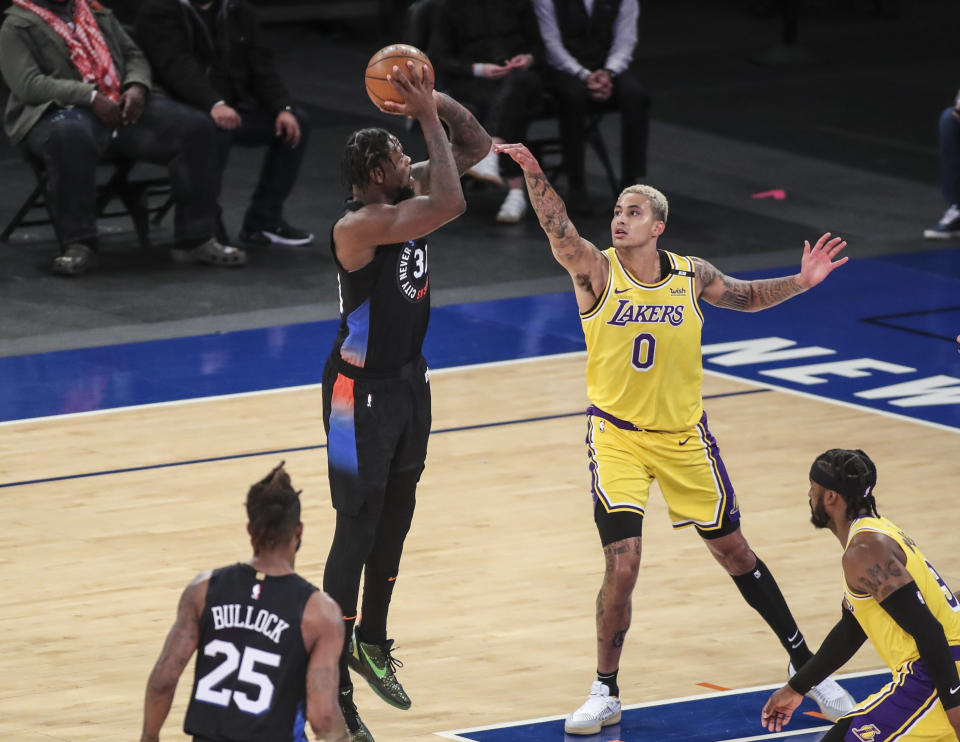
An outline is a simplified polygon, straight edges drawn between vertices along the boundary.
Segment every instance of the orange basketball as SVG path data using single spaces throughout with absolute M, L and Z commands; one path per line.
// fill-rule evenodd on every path
M 392 74 L 394 65 L 399 67 L 403 74 L 408 74 L 407 60 L 413 61 L 418 71 L 422 65 L 426 65 L 432 79 L 434 75 L 433 66 L 425 53 L 413 46 L 405 44 L 393 44 L 383 48 L 374 54 L 368 63 L 365 74 L 365 80 L 366 92 L 376 106 L 385 101 L 404 102 L 402 96 L 386 78 L 388 73 Z

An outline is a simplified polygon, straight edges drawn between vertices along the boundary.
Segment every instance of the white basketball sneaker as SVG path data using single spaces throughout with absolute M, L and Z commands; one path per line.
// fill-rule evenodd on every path
M 609 726 L 620 722 L 621 716 L 621 703 L 619 698 L 610 696 L 610 691 L 607 685 L 599 681 L 594 681 L 591 686 L 590 693 L 585 703 L 568 717 L 564 726 L 564 731 L 569 734 L 578 735 L 589 735 L 598 734 L 602 727 Z
M 821 712 L 829 721 L 834 722 L 852 710 L 856 704 L 852 695 L 830 677 L 813 687 L 806 695 L 817 703 Z M 788 666 L 788 676 L 792 678 L 796 671 L 791 662 Z

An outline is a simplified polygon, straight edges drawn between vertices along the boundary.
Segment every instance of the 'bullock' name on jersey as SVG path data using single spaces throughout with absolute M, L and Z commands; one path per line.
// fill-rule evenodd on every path
M 211 613 L 216 631 L 227 628 L 240 628 L 258 632 L 271 639 L 274 643 L 279 644 L 282 633 L 290 624 L 273 613 L 264 609 L 259 609 L 254 617 L 255 606 L 242 606 L 238 604 L 226 604 L 222 605 L 211 606 Z

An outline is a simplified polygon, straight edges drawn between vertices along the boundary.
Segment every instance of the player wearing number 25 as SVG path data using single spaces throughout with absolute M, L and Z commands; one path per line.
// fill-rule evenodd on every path
M 246 502 L 250 538 L 254 553 L 249 561 L 201 573 L 187 587 L 180 598 L 175 621 L 147 683 L 141 742 L 157 742 L 162 725 L 168 715 L 180 675 L 198 648 L 194 681 L 183 729 L 197 742 L 305 742 L 305 720 L 318 738 L 327 742 L 345 742 L 350 739 L 338 705 L 336 675 L 343 634 L 338 606 L 316 587 L 295 573 L 293 563 L 302 538 L 299 497 L 282 463 L 249 489 Z
M 879 515 L 874 493 L 877 480 L 877 468 L 863 450 L 830 449 L 816 458 L 810 470 L 808 498 L 813 526 L 832 531 L 842 545 L 843 600 L 840 619 L 808 664 L 770 698 L 762 710 L 761 721 L 771 731 L 780 732 L 802 700 L 802 693 L 821 678 L 845 665 L 868 638 L 893 674 L 891 681 L 838 721 L 819 742 L 841 742 L 845 740 L 955 742 L 960 734 L 960 602 L 919 548 L 917 543 L 895 524 Z
M 586 702 L 566 720 L 567 734 L 593 734 L 621 718 L 617 670 L 631 615 L 631 598 L 640 565 L 642 524 L 651 482 L 657 479 L 675 528 L 693 526 L 721 566 L 728 572 L 747 602 L 765 618 L 797 669 L 812 656 L 771 573 L 751 549 L 741 531 L 738 503 L 702 406 L 701 301 L 744 312 L 766 309 L 817 285 L 847 258 L 833 260 L 846 243 L 825 233 L 812 247 L 806 242 L 798 275 L 749 282 L 726 276 L 702 258 L 682 256 L 657 248 L 667 225 L 668 204 L 664 194 L 647 185 L 633 185 L 623 190 L 614 206 L 611 227 L 612 247 L 602 251 L 576 231 L 564 204 L 546 178 L 538 162 L 523 144 L 504 144 L 493 148 L 512 157 L 523 169 L 530 200 L 558 261 L 571 275 L 587 345 L 587 446 L 594 515 L 605 557 L 605 574 L 597 602 L 598 673 Z M 836 717 L 851 704 L 848 694 L 829 679 L 811 692 L 828 716 Z

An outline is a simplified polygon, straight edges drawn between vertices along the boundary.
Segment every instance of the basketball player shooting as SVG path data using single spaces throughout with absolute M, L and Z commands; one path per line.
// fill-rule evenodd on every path
M 614 207 L 611 228 L 612 247 L 602 251 L 580 235 L 568 216 L 567 207 L 547 180 L 537 160 L 523 144 L 503 144 L 493 148 L 510 156 L 523 169 L 530 200 L 557 260 L 571 275 L 587 346 L 588 428 L 587 440 L 594 514 L 605 558 L 605 572 L 597 603 L 597 678 L 585 703 L 566 719 L 565 732 L 589 736 L 620 720 L 621 708 L 617 678 L 622 650 L 631 619 L 631 598 L 640 567 L 642 525 L 651 483 L 657 479 L 675 528 L 694 527 L 715 559 L 731 577 L 747 603 L 765 619 L 790 657 L 789 675 L 809 660 L 812 655 L 770 570 L 753 552 L 740 529 L 740 510 L 702 405 L 701 300 L 719 307 L 749 312 L 767 309 L 816 286 L 848 259 L 836 257 L 847 243 L 827 233 L 804 247 L 799 274 L 778 278 L 747 281 L 727 276 L 702 258 L 681 256 L 658 248 L 658 240 L 667 227 L 668 201 L 661 192 L 645 184 L 624 188 Z M 827 718 L 835 719 L 853 707 L 852 697 L 829 677 L 809 691 Z
M 412 702 L 394 673 L 401 663 L 393 656 L 393 639 L 387 639 L 387 614 L 399 568 L 403 544 L 413 517 L 417 484 L 424 466 L 431 420 L 431 400 L 426 362 L 421 353 L 430 311 L 427 235 L 464 212 L 465 204 L 459 177 L 490 150 L 491 137 L 465 108 L 448 96 L 435 92 L 428 67 L 408 62 L 406 73 L 394 65 L 390 78 L 404 102 L 383 101 L 381 111 L 414 117 L 420 124 L 429 154 L 426 161 L 412 164 L 398 139 L 384 128 L 367 128 L 354 132 L 347 141 L 342 162 L 343 178 L 353 194 L 333 228 L 331 245 L 340 287 L 341 325 L 323 375 L 323 417 L 328 440 L 328 474 L 337 523 L 323 578 L 324 588 L 342 607 L 346 639 L 340 661 L 340 705 L 353 742 L 374 740 L 355 707 L 349 667 L 359 673 L 386 703 L 407 710 Z M 361 572 L 363 576 L 362 624 L 356 624 Z M 449 142 L 440 121 L 445 122 L 451 134 Z

